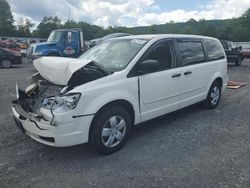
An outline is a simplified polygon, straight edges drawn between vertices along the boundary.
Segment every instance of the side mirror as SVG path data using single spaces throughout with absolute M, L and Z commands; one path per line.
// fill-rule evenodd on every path
M 139 64 L 138 69 L 138 73 L 141 75 L 148 73 L 155 72 L 159 70 L 160 68 L 160 62 L 156 60 L 150 59 L 146 60 L 145 60 Z

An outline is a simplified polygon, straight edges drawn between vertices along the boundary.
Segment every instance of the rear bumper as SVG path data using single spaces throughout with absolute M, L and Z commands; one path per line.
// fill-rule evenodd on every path
M 54 117 L 55 121 L 57 121 L 56 126 L 51 125 L 51 121 L 46 121 L 42 119 L 38 120 L 22 111 L 22 108 L 18 105 L 14 103 L 12 110 L 17 127 L 23 132 L 35 140 L 41 143 L 52 146 L 59 147 L 71 146 L 88 142 L 89 128 L 93 118 L 93 115 L 80 117 L 81 118 L 74 118 L 72 117 L 69 119 L 66 114 L 65 118 L 59 117 Z

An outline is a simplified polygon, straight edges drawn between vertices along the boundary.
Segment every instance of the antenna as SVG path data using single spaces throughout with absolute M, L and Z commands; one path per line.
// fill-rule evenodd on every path
M 70 7 L 69 10 L 68 21 L 70 21 Z

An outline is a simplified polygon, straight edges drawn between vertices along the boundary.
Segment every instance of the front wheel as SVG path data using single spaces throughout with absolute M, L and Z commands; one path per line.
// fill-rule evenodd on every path
M 217 81 L 215 81 L 210 88 L 209 92 L 208 93 L 207 97 L 204 103 L 204 106 L 209 109 L 213 109 L 217 107 L 219 103 L 221 96 L 221 84 Z
M 11 68 L 12 66 L 12 62 L 11 61 L 7 59 L 3 59 L 0 63 L 3 68 Z
M 131 119 L 129 114 L 124 108 L 117 106 L 111 106 L 110 109 L 101 111 L 94 120 L 90 135 L 90 140 L 93 147 L 99 152 L 103 154 L 110 154 L 115 152 L 119 150 L 123 147 L 126 142 L 131 131 Z

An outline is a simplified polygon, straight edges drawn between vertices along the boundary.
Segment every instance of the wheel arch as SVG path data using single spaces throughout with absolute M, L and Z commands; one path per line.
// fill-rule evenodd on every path
M 88 135 L 89 139 L 87 140 L 90 140 L 91 133 L 92 131 L 93 125 L 98 115 L 99 114 L 104 111 L 113 106 L 120 106 L 127 110 L 130 116 L 131 120 L 131 124 L 133 125 L 135 121 L 135 110 L 132 104 L 128 101 L 124 99 L 116 99 L 118 100 L 114 100 L 107 103 L 100 108 L 95 115 L 91 123 L 89 130 L 89 137 Z
M 223 84 L 223 79 L 220 77 L 216 78 L 213 82 L 213 84 L 216 80 L 220 85 L 222 88 Z
M 206 90 L 206 93 L 208 93 L 212 85 L 215 81 L 218 81 L 220 84 L 222 90 L 223 88 L 224 83 L 223 76 L 220 74 L 215 74 L 210 80 L 209 84 Z

